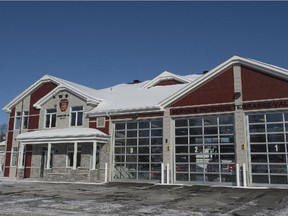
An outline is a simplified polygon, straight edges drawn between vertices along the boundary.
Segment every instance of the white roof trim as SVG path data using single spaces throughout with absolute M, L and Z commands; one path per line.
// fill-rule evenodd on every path
M 93 113 L 87 112 L 86 114 L 90 117 L 108 116 L 113 115 L 118 115 L 133 114 L 141 112 L 142 113 L 148 113 L 160 111 L 164 111 L 163 110 L 162 108 L 157 106 L 158 107 L 147 107 L 136 109 L 138 108 L 132 109 L 113 109 L 105 111 L 101 111 Z
M 53 80 L 51 80 L 51 78 L 47 75 L 45 75 L 37 81 L 21 93 L 21 94 L 16 97 L 1 110 L 3 110 L 7 112 L 11 112 L 11 109 L 28 95 L 36 88 L 42 84 L 43 83 L 47 82 L 52 81 L 56 84 L 58 83 Z
M 160 103 L 161 107 L 166 107 L 168 106 L 186 94 L 202 85 L 204 83 L 211 79 L 230 67 L 236 64 L 239 64 L 245 66 L 251 67 L 268 74 L 282 78 L 288 80 L 288 70 L 271 65 L 261 62 L 246 58 L 243 58 L 238 56 L 234 56 L 214 68 L 207 73 L 200 77 L 196 80 L 185 87 L 173 95 L 172 95 Z
M 19 134 L 16 138 L 18 140 L 22 143 L 30 144 L 35 143 L 48 143 L 59 142 L 57 143 L 68 141 L 72 142 L 77 141 L 87 141 L 87 140 L 91 141 L 91 140 L 104 142 L 109 140 L 109 135 L 106 134 L 96 129 L 88 128 L 66 128 L 62 129 L 42 130 Z
M 79 95 L 81 95 L 85 98 L 87 99 L 87 103 L 93 104 L 97 104 L 101 102 L 101 99 L 93 98 L 92 98 L 84 92 L 71 85 L 70 85 L 62 80 L 52 76 L 48 75 L 45 75 L 37 81 L 19 95 L 15 98 L 8 104 L 2 109 L 8 112 L 10 112 L 13 107 L 26 97 L 35 89 L 43 83 L 49 82 L 49 81 L 66 88 L 71 90 Z M 39 102 L 41 100 L 40 98 Z M 38 101 L 37 104 L 38 106 Z
M 191 82 L 191 80 L 184 78 L 167 71 L 162 72 L 160 75 L 159 75 L 147 83 L 143 86 L 141 87 L 144 88 L 150 88 L 154 86 L 158 83 L 162 81 L 172 80 L 176 80 L 180 82 L 185 83 Z
M 99 101 L 92 98 L 88 98 L 87 95 L 84 94 L 79 91 L 75 91 L 74 89 L 68 88 L 65 86 L 61 84 L 58 86 L 46 95 L 36 102 L 33 106 L 34 107 L 38 109 L 41 109 L 42 105 L 44 104 L 56 94 L 62 91 L 66 91 L 71 92 L 80 97 L 86 100 L 86 103 L 91 104 L 95 104 L 95 105 L 99 104 Z

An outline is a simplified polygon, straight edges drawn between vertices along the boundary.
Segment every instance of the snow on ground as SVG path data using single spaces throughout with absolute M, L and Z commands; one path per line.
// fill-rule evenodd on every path
M 243 216 L 275 216 L 284 216 L 288 215 L 288 207 L 287 203 L 288 197 L 285 190 L 244 190 L 229 188 L 217 188 L 202 186 L 167 186 L 142 184 L 113 183 L 99 185 L 69 184 L 55 184 L 42 183 L 34 181 L 0 178 L 0 215 L 43 216 L 50 216 L 54 215 L 65 216 L 71 215 L 90 216 L 127 216 L 129 215 L 142 216 L 232 216 L 236 215 Z

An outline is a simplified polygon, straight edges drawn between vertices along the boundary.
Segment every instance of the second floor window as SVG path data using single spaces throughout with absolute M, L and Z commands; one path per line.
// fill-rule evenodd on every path
M 46 111 L 46 115 L 45 119 L 46 117 L 45 123 L 45 127 L 48 128 L 56 127 L 56 116 L 57 110 L 55 109 L 47 109 Z
M 82 126 L 83 122 L 83 106 L 76 106 L 71 108 L 71 120 L 70 125 L 73 126 Z
M 21 120 L 21 112 L 17 112 L 16 114 L 15 121 L 15 127 L 14 125 L 15 130 L 20 130 Z
M 28 111 L 24 111 L 22 117 L 22 129 L 28 129 L 29 117 L 29 112 Z

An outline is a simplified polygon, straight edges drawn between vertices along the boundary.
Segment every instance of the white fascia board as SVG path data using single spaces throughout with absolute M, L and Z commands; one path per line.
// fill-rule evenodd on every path
M 34 104 L 33 103 L 33 107 L 38 108 L 36 109 L 41 109 L 42 105 L 46 103 L 47 101 L 53 97 L 53 95 L 59 93 L 60 91 L 67 90 L 67 88 L 63 87 L 65 86 L 60 85 L 58 86 L 46 95 L 39 100 Z
M 89 117 L 95 117 L 104 116 L 117 115 L 134 114 L 145 113 L 149 113 L 157 111 L 165 111 L 160 107 L 148 107 L 150 108 L 134 109 L 125 109 L 111 110 L 96 112 L 86 112 L 85 114 Z
M 7 112 L 11 112 L 12 107 L 13 107 L 26 97 L 35 89 L 43 83 L 50 82 L 48 81 L 52 81 L 56 84 L 60 84 L 58 82 L 53 79 L 52 79 L 47 75 L 45 75 L 37 81 L 25 90 L 20 94 L 17 96 L 9 103 L 1 110 L 3 110 Z
M 193 82 L 189 84 L 179 91 L 169 97 L 160 103 L 161 106 L 165 108 L 175 101 L 176 100 L 184 95 L 190 91 L 196 89 L 208 80 L 220 73 L 224 70 L 231 66 L 231 65 L 235 63 L 235 56 L 234 56 L 223 63 L 218 66 L 214 68 L 210 71 L 197 79 Z
M 76 137 L 66 138 L 62 138 L 40 139 L 26 139 L 18 140 L 22 143 L 20 144 L 45 144 L 49 143 L 56 144 L 66 143 L 68 142 L 70 143 L 79 142 L 77 143 L 86 142 L 84 143 L 96 141 L 96 142 L 107 143 L 105 142 L 109 141 L 109 137 L 102 137 L 96 136 L 92 137 L 90 136 L 88 137 L 80 137 L 74 138 Z
M 203 84 L 228 68 L 236 64 L 239 64 L 244 66 L 248 66 L 250 67 L 271 75 L 277 76 L 282 78 L 288 80 L 288 70 L 283 69 L 276 67 L 274 67 L 258 61 L 248 60 L 250 59 L 240 57 L 235 55 L 221 64 L 217 66 L 204 75 L 193 82 L 189 84 L 181 90 L 176 93 L 170 97 L 169 97 L 160 103 L 160 107 L 161 106 L 165 108 L 179 98 L 183 96 L 190 91 L 191 91 L 197 88 Z
M 38 109 L 41 109 L 42 105 L 44 104 L 56 94 L 62 91 L 66 91 L 71 92 L 77 96 L 87 101 L 86 102 L 86 103 L 98 105 L 96 104 L 99 104 L 99 101 L 94 99 L 89 98 L 88 99 L 86 95 L 79 91 L 75 91 L 75 89 L 68 88 L 66 85 L 61 84 L 58 86 L 42 98 L 36 102 L 33 106 L 34 107 Z

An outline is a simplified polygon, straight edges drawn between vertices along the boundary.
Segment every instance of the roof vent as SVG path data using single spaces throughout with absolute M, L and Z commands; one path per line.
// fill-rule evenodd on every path
M 127 84 L 137 84 L 143 82 L 141 81 L 136 79 L 131 82 Z

